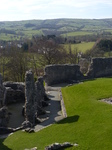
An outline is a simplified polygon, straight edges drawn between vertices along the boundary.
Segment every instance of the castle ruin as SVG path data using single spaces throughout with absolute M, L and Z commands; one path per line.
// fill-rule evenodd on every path
M 21 83 L 15 83 L 11 82 L 3 83 L 1 73 L 0 76 L 0 127 L 6 127 L 8 126 L 8 122 L 10 118 L 7 108 L 9 104 L 17 102 L 20 102 L 19 97 L 19 96 L 22 97 L 22 101 L 24 101 L 25 105 L 24 112 L 25 122 L 29 121 L 30 123 L 34 125 L 38 120 L 38 116 L 43 113 L 44 113 L 43 106 L 44 104 L 45 106 L 45 99 L 47 96 L 45 92 L 44 86 L 43 83 L 43 78 L 45 81 L 46 85 L 50 86 L 50 85 L 62 83 L 66 82 L 67 84 L 79 82 L 86 79 L 90 79 L 100 77 L 105 77 L 112 76 L 112 58 L 93 58 L 88 69 L 88 71 L 86 77 L 81 73 L 79 65 L 73 65 L 75 64 L 70 65 L 66 64 L 62 65 L 50 65 L 45 67 L 45 73 L 44 77 L 39 77 L 37 81 L 35 83 L 33 74 L 31 70 L 26 72 L 25 79 L 25 84 Z M 16 95 L 19 98 L 15 99 Z

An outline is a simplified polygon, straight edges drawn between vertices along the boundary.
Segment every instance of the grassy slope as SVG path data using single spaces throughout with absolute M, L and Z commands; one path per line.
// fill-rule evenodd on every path
M 0 36 L 0 40 L 3 40 L 8 41 L 14 39 L 15 40 L 19 40 L 20 36 L 13 37 L 16 35 L 11 34 L 7 34 L 1 33 Z
M 11 30 L 15 31 L 18 36 L 21 36 L 20 32 L 26 35 L 23 35 L 23 37 L 30 37 L 31 39 L 31 36 L 36 34 L 37 35 L 44 35 L 44 32 L 42 32 L 43 29 L 47 29 L 45 30 L 49 31 L 49 34 L 55 34 L 60 31 L 62 31 L 65 36 L 67 32 L 68 36 L 71 36 L 96 34 L 98 30 L 99 33 L 99 30 L 110 30 L 112 26 L 112 19 L 49 19 L 47 20 L 34 20 L 18 21 L 0 22 L 0 30 L 2 29 Z M 33 24 L 33 26 L 31 27 L 26 27 L 26 24 Z M 3 38 L 2 37 L 2 33 L 0 36 L 1 37 L 0 39 L 2 39 L 4 40 L 4 35 Z M 11 35 L 14 36 L 14 34 Z M 26 31 L 27 29 L 27 33 Z M 34 30 L 36 31 L 33 31 Z M 10 39 L 11 41 L 11 38 Z
M 112 146 L 112 141 L 111 143 L 112 135 L 112 106 L 108 104 L 98 101 L 99 99 L 108 97 L 112 97 L 112 91 L 111 93 L 112 85 L 112 78 L 102 78 L 104 79 L 99 79 L 91 81 L 84 82 L 83 84 L 79 84 L 74 86 L 68 87 L 63 88 L 62 91 L 68 116 L 69 117 L 65 119 L 60 122 L 49 127 L 37 133 L 27 134 L 29 133 L 23 133 L 19 131 L 6 139 L 4 141 L 0 140 L 0 149 L 5 150 L 10 150 L 8 149 L 17 150 L 22 150 L 26 148 L 29 148 L 37 146 L 39 150 L 43 150 L 45 146 L 54 142 L 63 142 L 67 141 L 80 144 L 77 148 L 73 147 L 74 148 L 68 148 L 71 150 L 75 149 L 82 150 L 101 150 L 99 149 L 106 150 L 111 150 Z
M 71 47 L 72 51 L 77 48 L 78 52 L 83 52 L 84 53 L 88 50 L 92 48 L 95 43 L 96 42 L 82 42 L 84 43 L 75 44 L 71 44 Z M 69 49 L 69 44 L 66 44 L 64 45 L 66 49 Z
M 30 38 L 32 38 L 33 35 L 37 35 L 40 36 L 44 33 L 40 30 L 24 30 L 23 32 L 25 36 L 25 37 Z
M 78 31 L 80 32 L 77 31 L 75 32 L 71 32 L 64 34 L 61 35 L 65 37 L 68 36 L 78 36 L 89 35 L 96 34 L 94 32 L 90 32 Z

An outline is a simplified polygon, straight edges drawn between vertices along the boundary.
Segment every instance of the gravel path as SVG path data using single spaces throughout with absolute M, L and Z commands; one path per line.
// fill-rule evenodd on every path
M 36 132 L 48 126 L 52 125 L 52 124 L 61 120 L 65 118 L 66 116 L 67 115 L 63 116 L 61 105 L 61 101 L 60 94 L 61 87 L 64 87 L 68 84 L 57 84 L 57 85 L 45 87 L 46 90 L 48 94 L 47 93 L 48 97 L 52 100 L 49 101 L 49 106 L 48 106 L 45 108 L 46 112 L 46 114 L 42 116 L 41 117 L 46 120 L 41 123 L 35 126 L 35 132 Z M 63 106 L 64 108 L 64 105 Z M 65 108 L 64 109 L 65 111 Z
M 42 116 L 41 115 L 41 119 L 45 120 L 44 119 L 46 120 L 41 123 L 35 126 L 35 130 L 36 132 L 56 122 L 58 122 L 58 121 L 63 119 L 64 118 L 62 114 L 61 107 L 60 101 L 61 102 L 59 94 L 60 94 L 60 90 L 59 92 L 60 89 L 56 87 L 57 88 L 52 87 L 54 88 L 50 88 L 48 91 L 48 95 L 50 99 L 51 100 L 47 102 L 49 102 L 49 106 L 48 106 L 45 108 L 46 112 L 46 114 Z

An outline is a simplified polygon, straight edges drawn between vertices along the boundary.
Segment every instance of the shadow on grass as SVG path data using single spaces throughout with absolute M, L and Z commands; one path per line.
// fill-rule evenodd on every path
M 72 145 L 67 147 L 61 148 L 57 149 L 59 150 L 65 150 L 69 148 L 74 147 Z
M 5 143 L 3 143 L 5 139 L 0 139 L 0 150 L 12 150 L 3 144 Z
M 107 76 L 106 78 L 112 78 L 112 76 Z M 105 78 L 105 77 L 104 77 Z
M 57 123 L 59 124 L 72 123 L 77 122 L 78 121 L 80 116 L 78 115 L 73 115 L 75 116 L 70 116 L 64 119 Z

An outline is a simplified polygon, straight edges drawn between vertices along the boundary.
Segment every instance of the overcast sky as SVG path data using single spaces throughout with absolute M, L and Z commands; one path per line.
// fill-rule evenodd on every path
M 7 21 L 22 20 L 41 19 L 46 19 L 65 18 L 86 18 L 91 19 L 96 18 L 94 19 L 105 18 L 112 18 L 112 0 L 1 0 L 0 3 L 0 21 Z

